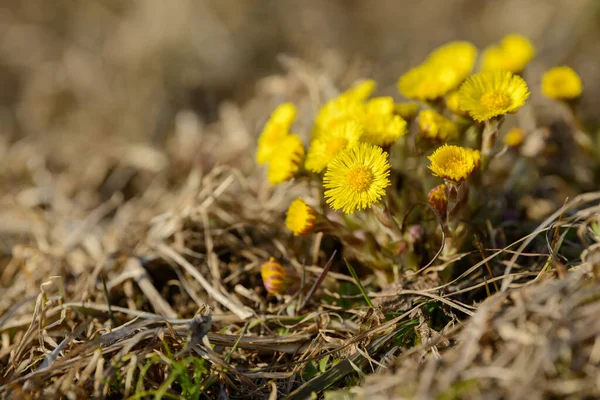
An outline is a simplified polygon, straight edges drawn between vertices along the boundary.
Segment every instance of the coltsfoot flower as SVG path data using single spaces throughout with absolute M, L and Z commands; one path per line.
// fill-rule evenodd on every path
M 284 267 L 274 258 L 270 256 L 270 259 L 266 262 L 261 265 L 261 275 L 263 282 L 265 288 L 269 294 L 280 294 L 284 292 L 286 288 L 287 284 L 286 279 L 286 271 Z
M 442 97 L 455 88 L 464 80 L 464 76 L 450 65 L 434 64 L 425 63 L 410 70 L 399 78 L 397 87 L 400 93 L 407 98 L 419 100 L 433 100 Z
M 330 131 L 338 124 L 346 122 L 350 120 L 357 120 L 358 116 L 363 110 L 364 104 L 355 100 L 351 97 L 340 96 L 328 101 L 319 111 L 316 117 L 311 137 L 312 140 L 316 139 Z
M 267 175 L 269 181 L 273 186 L 289 180 L 296 174 L 304 157 L 304 147 L 300 138 L 297 135 L 291 134 L 282 139 L 274 152 L 275 152 L 269 163 Z
M 459 98 L 460 100 L 459 92 L 458 90 L 454 90 L 447 95 L 445 99 L 446 108 L 455 115 L 464 116 L 469 115 L 464 110 L 460 109 L 460 103 Z
M 524 131 L 520 128 L 513 128 L 506 133 L 503 138 L 503 141 L 506 146 L 513 148 L 519 147 L 524 142 L 525 136 Z
M 419 103 L 412 101 L 408 101 L 406 102 L 396 103 L 394 107 L 394 113 L 398 115 L 405 120 L 409 120 L 415 117 L 419 110 Z
M 581 94 L 583 89 L 582 82 L 578 74 L 571 68 L 567 66 L 561 66 L 559 67 L 554 67 L 545 73 L 542 78 L 542 93 L 547 97 L 558 100 L 572 100 L 579 97 Z
M 410 99 L 427 100 L 433 100 L 444 96 L 452 90 L 458 87 L 471 72 L 473 69 L 477 53 L 475 46 L 468 42 L 463 42 L 459 41 L 450 43 L 442 46 L 432 52 L 422 64 L 410 70 L 399 78 L 398 85 L 398 89 L 402 95 Z
M 322 172 L 333 158 L 343 149 L 357 145 L 364 132 L 363 125 L 354 120 L 347 120 L 336 125 L 330 130 L 322 134 L 313 140 L 308 151 L 305 163 L 306 169 L 313 172 L 318 173 Z
M 342 93 L 341 96 L 352 100 L 357 102 L 361 102 L 366 100 L 372 93 L 376 87 L 376 82 L 373 80 L 366 80 L 360 82 L 356 84 L 348 90 Z
M 372 99 L 364 105 L 364 112 L 360 114 L 360 119 L 366 130 L 362 136 L 361 140 L 378 146 L 382 146 L 389 145 L 397 141 L 401 137 L 406 134 L 407 123 L 402 117 L 394 114 L 394 100 L 390 97 L 380 97 Z
M 448 201 L 446 193 L 446 184 L 441 184 L 434 187 L 429 191 L 427 200 L 430 205 L 435 209 L 442 218 L 445 218 L 447 209 Z
M 432 52 L 427 59 L 425 63 L 445 65 L 452 67 L 456 72 L 457 76 L 463 80 L 473 71 L 477 55 L 477 48 L 469 42 L 465 41 L 455 41 L 441 46 Z
M 459 90 L 459 100 L 460 108 L 469 113 L 474 120 L 478 121 L 483 121 L 488 120 L 494 117 L 514 112 L 524 104 L 529 95 L 529 91 L 526 83 L 522 78 L 507 71 L 496 70 L 494 71 L 485 71 L 471 76 L 462 84 Z
M 444 144 L 436 150 L 428 158 L 431 163 L 428 167 L 434 175 L 453 182 L 462 182 L 477 168 L 480 162 L 480 154 L 478 151 L 458 146 Z
M 306 235 L 312 232 L 314 229 L 316 221 L 316 214 L 314 209 L 305 203 L 305 202 L 302 198 L 298 198 L 291 203 L 288 209 L 285 223 L 287 228 L 293 232 L 295 236 L 299 236 Z
M 501 70 L 517 73 L 522 72 L 535 55 L 535 49 L 531 42 L 524 36 L 517 34 L 510 34 L 505 36 L 499 44 L 490 46 L 483 51 L 482 56 L 482 68 L 484 71 Z
M 345 214 L 351 214 L 358 210 L 365 209 L 380 201 L 385 194 L 386 187 L 390 185 L 389 175 L 391 166 L 388 160 L 388 154 L 379 147 L 366 143 L 359 143 L 357 146 L 343 150 L 328 166 L 323 181 L 326 189 L 325 196 L 328 204 L 335 210 L 341 209 Z
M 419 136 L 426 139 L 445 142 L 445 141 L 455 139 L 458 135 L 458 127 L 454 122 L 444 117 L 438 113 L 432 110 L 423 110 L 418 114 Z
M 289 103 L 283 103 L 274 110 L 266 124 L 258 140 L 258 146 L 256 156 L 257 163 L 261 165 L 267 162 L 271 159 L 281 140 L 289 134 L 290 128 L 295 119 L 297 110 L 293 104 Z

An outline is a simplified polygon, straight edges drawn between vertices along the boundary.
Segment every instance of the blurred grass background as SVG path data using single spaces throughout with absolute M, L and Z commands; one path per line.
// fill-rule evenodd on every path
M 219 117 L 221 103 L 228 98 L 240 106 L 254 96 L 257 82 L 261 77 L 284 71 L 277 54 L 292 55 L 318 67 L 327 66 L 328 70 L 342 70 L 358 62 L 365 73 L 379 82 L 379 93 L 400 97 L 394 86 L 398 76 L 419 62 L 435 47 L 452 40 L 469 40 L 481 48 L 499 40 L 504 34 L 515 32 L 529 36 L 539 53 L 527 72 L 539 113 L 551 116 L 551 103 L 542 99 L 537 88 L 542 71 L 557 64 L 569 64 L 582 76 L 585 87 L 582 109 L 584 120 L 594 120 L 599 103 L 597 95 L 600 83 L 600 2 L 593 0 L 506 0 L 502 1 L 452 0 L 403 1 L 399 0 L 284 0 L 212 0 L 142 1 L 92 0 L 83 2 L 31 0 L 1 0 L 0 12 L 0 130 L 5 141 L 34 136 L 61 151 L 64 144 L 82 141 L 85 146 L 97 144 L 98 140 L 149 141 L 160 146 L 169 135 L 181 111 L 192 112 L 202 124 L 211 123 Z M 245 127 L 255 136 L 261 126 Z

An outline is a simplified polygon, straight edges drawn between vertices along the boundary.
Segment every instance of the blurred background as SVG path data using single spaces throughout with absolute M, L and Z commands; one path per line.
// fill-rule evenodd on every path
M 543 70 L 558 64 L 570 64 L 583 78 L 585 89 L 582 107 L 584 120 L 595 123 L 600 81 L 600 0 L 430 0 L 417 2 L 409 0 L 212 0 L 142 1 L 94 0 L 75 2 L 67 0 L 2 0 L 0 10 L 0 154 L 17 169 L 20 156 L 13 151 L 7 160 L 8 148 L 22 139 L 44 150 L 48 165 L 67 166 L 82 160 L 93 163 L 98 151 L 119 158 L 118 146 L 128 143 L 146 143 L 151 145 L 130 156 L 134 160 L 153 160 L 148 169 L 163 169 L 167 162 L 156 149 L 169 148 L 177 136 L 179 150 L 191 153 L 198 150 L 207 164 L 237 162 L 249 168 L 255 139 L 274 104 L 293 99 L 293 93 L 306 83 L 300 75 L 296 87 L 276 78 L 292 68 L 324 72 L 334 83 L 347 84 L 357 77 L 374 78 L 379 82 L 378 93 L 400 97 L 394 85 L 401 74 L 418 63 L 435 47 L 452 40 L 469 40 L 481 48 L 498 41 L 507 33 L 521 33 L 531 38 L 539 53 L 526 72 L 538 113 L 551 117 L 551 107 L 539 95 L 538 83 Z M 234 148 L 222 144 L 233 138 Z

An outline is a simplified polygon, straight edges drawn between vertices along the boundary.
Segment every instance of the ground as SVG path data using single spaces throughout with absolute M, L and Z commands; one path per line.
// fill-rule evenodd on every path
M 591 398 L 600 396 L 599 298 L 600 256 L 598 125 L 600 6 L 594 0 L 519 1 L 433 0 L 417 5 L 407 1 L 285 1 L 89 1 L 84 3 L 4 0 L 0 19 L 0 395 L 5 398 L 307 398 L 313 395 L 329 398 Z M 501 134 L 518 125 L 532 134 L 518 153 L 505 150 L 491 165 L 462 246 L 455 254 L 441 252 L 437 222 L 419 202 L 427 200 L 416 189 L 435 181 L 402 170 L 395 186 L 414 208 L 391 211 L 403 232 L 416 225 L 424 230 L 411 248 L 417 259 L 402 259 L 403 268 L 381 272 L 343 240 L 327 233 L 295 238 L 284 224 L 289 202 L 300 195 L 318 198 L 319 189 L 296 181 L 272 187 L 254 157 L 258 136 L 274 108 L 287 100 L 299 109 L 293 128 L 307 145 L 318 106 L 361 79 L 376 79 L 376 95 L 402 99 L 396 88 L 397 79 L 436 47 L 453 40 L 469 40 L 481 49 L 514 31 L 532 40 L 538 53 L 523 74 L 533 92 L 523 110 L 507 117 Z M 565 63 L 581 74 L 585 89 L 573 121 L 568 109 L 542 96 L 538 88 L 543 71 Z M 295 274 L 297 289 L 289 294 L 268 295 L 261 278 L 261 265 L 273 256 Z M 307 295 L 332 256 L 331 269 L 312 296 Z M 578 147 L 577 132 L 583 132 L 592 144 L 590 154 Z

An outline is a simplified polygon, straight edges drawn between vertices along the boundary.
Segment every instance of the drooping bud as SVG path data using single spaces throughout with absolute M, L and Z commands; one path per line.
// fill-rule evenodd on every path
M 443 219 L 445 219 L 447 209 L 448 201 L 446 194 L 446 184 L 440 184 L 431 189 L 428 195 L 428 199 L 427 200 L 430 205 L 434 208 Z

